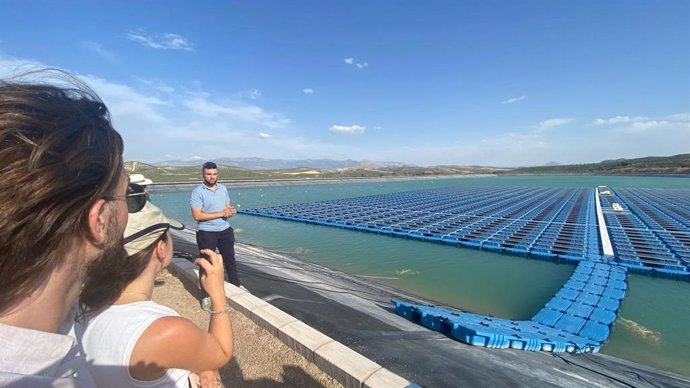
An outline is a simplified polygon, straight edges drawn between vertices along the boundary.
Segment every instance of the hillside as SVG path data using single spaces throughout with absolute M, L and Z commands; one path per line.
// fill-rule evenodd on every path
M 626 159 L 606 160 L 599 163 L 567 165 L 556 165 L 533 167 L 518 168 L 507 171 L 498 173 L 509 174 L 621 174 L 690 174 L 690 154 L 680 154 L 675 156 L 663 157 L 647 157 L 632 159 Z
M 260 180 L 293 179 L 362 178 L 432 176 L 467 175 L 476 174 L 491 174 L 503 170 L 491 167 L 463 166 L 434 166 L 424 167 L 407 165 L 388 167 L 355 167 L 330 169 L 310 168 L 270 169 L 250 169 L 219 164 L 219 174 L 222 180 Z M 125 162 L 126 173 L 140 173 L 158 183 L 187 182 L 198 182 L 200 178 L 200 166 L 163 166 L 148 164 L 136 161 Z
M 666 157 L 650 157 L 631 159 L 606 160 L 599 163 L 568 165 L 557 165 L 551 164 L 546 166 L 515 168 L 502 168 L 479 166 L 458 166 L 450 165 L 428 166 L 418 166 L 395 163 L 384 165 L 357 162 L 354 167 L 326 168 L 307 167 L 278 169 L 254 169 L 219 163 L 219 173 L 222 180 L 267 180 L 290 179 L 329 179 L 431 176 L 453 176 L 460 175 L 493 174 L 509 175 L 516 174 L 673 174 L 681 175 L 690 173 L 690 153 Z M 187 182 L 198 182 L 200 178 L 200 169 L 198 165 L 193 166 L 149 164 L 131 160 L 125 164 L 126 172 L 131 173 L 141 173 L 158 183 Z

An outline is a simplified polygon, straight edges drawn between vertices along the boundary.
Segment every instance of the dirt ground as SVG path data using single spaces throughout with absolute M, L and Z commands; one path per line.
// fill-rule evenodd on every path
M 249 387 L 253 388 L 274 387 L 343 387 L 338 382 L 323 372 L 311 363 L 243 315 L 234 310 L 230 313 L 234 335 L 234 352 L 231 361 L 220 371 L 225 387 Z M 153 300 L 174 309 L 182 316 L 191 320 L 203 329 L 208 329 L 209 315 L 199 307 L 198 292 L 195 286 L 183 282 L 165 270 L 157 280 L 153 295 Z

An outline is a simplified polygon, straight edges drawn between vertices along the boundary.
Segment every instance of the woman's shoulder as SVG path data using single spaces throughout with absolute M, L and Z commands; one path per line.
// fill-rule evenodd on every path
M 170 308 L 151 301 L 144 301 L 119 305 L 112 305 L 89 320 L 86 324 L 86 328 L 114 328 L 115 326 L 134 327 L 147 326 L 159 318 L 171 316 L 179 318 L 179 314 L 174 310 Z
M 178 336 L 199 333 L 205 333 L 205 331 L 200 328 L 193 322 L 188 319 L 178 315 L 172 316 L 162 316 L 156 319 L 150 324 L 145 333 L 149 336 L 157 337 L 159 340 L 170 339 L 174 340 Z
M 171 308 L 157 303 L 153 301 L 147 301 L 142 303 L 140 307 L 145 311 L 152 313 L 164 314 L 167 316 L 172 316 L 179 317 L 179 314 L 175 310 Z
M 200 328 L 193 322 L 183 317 L 177 316 L 163 316 L 152 321 L 146 328 L 140 337 L 137 343 L 138 347 L 148 354 L 155 354 L 157 358 L 166 358 L 179 351 L 187 352 L 192 351 L 198 347 L 201 340 L 208 333 Z M 162 365 L 169 365 L 165 363 Z
M 100 314 L 98 315 L 117 315 L 133 317 L 138 316 L 156 315 L 165 316 L 179 316 L 179 314 L 174 310 L 168 307 L 152 301 L 140 301 L 142 302 L 137 302 L 118 305 L 113 305 L 109 307 Z

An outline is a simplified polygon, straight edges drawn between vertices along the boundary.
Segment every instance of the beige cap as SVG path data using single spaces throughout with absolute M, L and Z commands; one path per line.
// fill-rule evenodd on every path
M 153 183 L 154 182 L 150 179 L 146 178 L 143 174 L 131 174 L 130 176 L 129 174 L 130 182 L 130 183 L 134 183 L 140 185 L 148 185 Z
M 147 201 L 144 207 L 138 212 L 129 214 L 126 229 L 124 235 L 125 248 L 129 256 L 138 253 L 151 245 L 169 228 L 177 229 L 179 230 L 184 229 L 184 225 L 179 221 L 168 219 L 160 208 Z

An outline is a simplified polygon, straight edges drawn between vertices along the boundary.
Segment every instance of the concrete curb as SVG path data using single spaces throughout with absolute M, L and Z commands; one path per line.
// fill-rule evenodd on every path
M 309 326 L 288 314 L 246 291 L 226 282 L 225 290 L 231 307 L 239 311 L 318 367 L 347 388 L 410 388 L 419 386 L 405 379 Z M 173 273 L 194 283 L 198 283 L 198 275 L 197 266 L 185 259 L 174 257 L 169 269 Z

